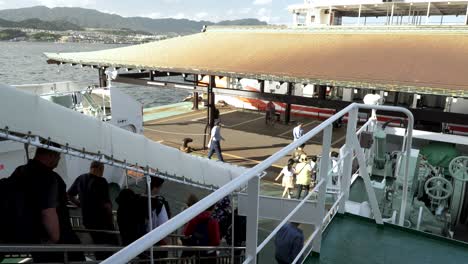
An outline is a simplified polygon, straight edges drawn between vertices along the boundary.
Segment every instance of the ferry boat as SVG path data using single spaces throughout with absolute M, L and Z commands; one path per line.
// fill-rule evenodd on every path
M 198 108 L 199 93 L 207 93 L 207 116 L 200 119 L 207 124 L 201 138 L 216 119 L 227 120 L 229 116 L 217 113 L 216 102 L 221 100 L 238 108 L 263 111 L 267 101 L 273 101 L 289 133 L 298 118 L 316 118 L 311 129 L 300 139 L 280 147 L 250 168 L 215 161 L 185 153 L 144 137 L 140 105 L 136 104 L 130 109 L 121 106 L 132 100 L 111 92 L 112 119 L 101 113 L 91 117 L 57 105 L 58 100 L 46 101 L 36 95 L 5 86 L 0 91 L 0 138 L 37 147 L 47 147 L 81 161 L 100 160 L 109 166 L 135 172 L 144 177 L 157 176 L 177 183 L 176 188 L 187 186 L 212 190 L 202 200 L 125 248 L 110 248 L 117 252 L 102 263 L 125 263 L 133 261 L 145 250 L 178 250 L 172 246 L 151 248 L 155 243 L 170 235 L 194 217 L 226 196 L 232 197 L 240 215 L 246 216 L 246 245 L 241 248 L 209 248 L 225 253 L 218 262 L 269 263 L 275 261 L 272 242 L 278 230 L 288 222 L 301 222 L 306 236 L 305 243 L 293 263 L 463 263 L 467 256 L 467 223 L 468 139 L 463 135 L 466 131 L 468 78 L 462 69 L 468 58 L 461 48 L 466 47 L 468 31 L 466 17 L 463 25 L 430 25 L 432 15 L 448 16 L 467 13 L 468 3 L 464 1 L 439 2 L 417 1 L 310 1 L 289 7 L 295 19 L 292 28 L 209 28 L 200 34 L 129 47 L 94 52 L 45 54 L 50 64 L 92 67 L 100 72 L 100 87 L 106 87 L 110 81 L 164 88 L 186 89 L 194 93 L 193 112 Z M 320 157 L 316 185 L 304 199 L 282 199 L 265 176 L 279 162 L 283 163 L 295 149 L 305 143 L 318 146 Z M 1 245 L 0 252 L 26 252 L 46 250 L 42 247 Z M 172 117 L 189 123 L 191 115 L 201 111 L 178 114 L 152 126 L 169 125 Z M 249 129 L 238 141 L 254 144 L 249 138 L 259 139 Z M 386 25 L 370 26 L 370 17 L 385 17 Z M 174 253 L 173 258 L 158 260 L 166 263 L 186 261 Z M 61 144 L 60 148 L 48 146 L 38 139 L 46 139 Z M 249 120 L 239 122 L 251 128 L 256 121 L 247 114 Z M 90 252 L 107 249 L 82 246 L 80 250 Z M 333 146 L 341 153 L 336 159 L 329 156 Z M 19 105 L 24 106 L 24 113 L 10 114 Z M 341 26 L 350 16 L 357 25 Z M 52 248 L 48 250 L 73 251 L 71 247 Z M 76 133 L 79 127 L 87 127 L 86 133 Z M 232 135 L 236 124 L 225 128 Z M 243 250 L 240 259 L 234 254 L 235 250 Z M 264 137 L 265 142 L 272 142 L 275 137 Z M 272 43 L 267 48 L 259 43 Z M 271 131 L 281 127 L 265 127 Z M 343 136 L 336 141 L 336 133 Z M 44 120 L 44 124 L 33 121 Z

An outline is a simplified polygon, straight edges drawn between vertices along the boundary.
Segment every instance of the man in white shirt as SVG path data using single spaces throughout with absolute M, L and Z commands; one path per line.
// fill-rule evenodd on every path
M 219 125 L 221 124 L 219 120 L 215 121 L 215 126 L 212 128 L 211 133 L 210 139 L 208 145 L 210 149 L 208 155 L 208 159 L 210 159 L 213 154 L 213 152 L 216 152 L 218 159 L 219 160 L 224 162 L 224 160 L 222 156 L 221 149 L 220 141 L 225 139 L 221 136 L 220 131 L 221 126 Z
M 293 131 L 293 135 L 294 141 L 298 140 L 299 138 L 303 136 L 304 132 L 303 127 L 303 123 L 299 123 L 296 127 L 294 127 Z

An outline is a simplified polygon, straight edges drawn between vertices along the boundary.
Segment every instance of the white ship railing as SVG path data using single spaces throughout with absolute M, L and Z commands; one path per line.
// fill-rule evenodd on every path
M 400 112 L 406 114 L 408 118 L 408 126 L 405 143 L 406 157 L 410 156 L 414 118 L 409 110 L 401 107 L 367 105 L 357 104 L 351 104 L 313 129 L 298 140 L 290 144 L 265 160 L 242 174 L 192 206 L 104 261 L 103 264 L 127 263 L 144 251 L 179 228 L 199 214 L 223 198 L 240 189 L 247 184 L 247 190 L 249 207 L 247 214 L 246 255 L 245 263 L 257 263 L 257 255 L 276 234 L 283 225 L 288 222 L 301 207 L 313 194 L 317 193 L 316 207 L 312 213 L 322 219 L 315 226 L 315 231 L 308 239 L 293 263 L 297 263 L 303 255 L 308 255 L 311 251 L 320 252 L 322 232 L 332 217 L 336 212 L 345 213 L 345 203 L 348 199 L 351 180 L 352 162 L 355 154 L 359 164 L 359 175 L 363 178 L 374 218 L 377 224 L 383 224 L 382 218 L 367 168 L 364 152 L 360 146 L 356 132 L 359 109 L 367 109 Z M 259 174 L 283 157 L 290 154 L 294 149 L 305 143 L 323 131 L 322 150 L 322 158 L 320 163 L 319 180 L 313 191 L 308 194 L 281 222 L 263 242 L 258 247 L 259 193 L 260 179 Z M 325 198 L 329 167 L 331 142 L 333 123 L 343 116 L 348 113 L 348 121 L 346 137 L 345 153 L 339 161 L 342 167 L 342 180 L 341 189 L 338 198 L 330 211 L 325 215 Z M 407 185 L 409 162 L 407 158 L 404 167 L 404 182 L 399 224 L 402 225 L 405 217 L 408 183 Z

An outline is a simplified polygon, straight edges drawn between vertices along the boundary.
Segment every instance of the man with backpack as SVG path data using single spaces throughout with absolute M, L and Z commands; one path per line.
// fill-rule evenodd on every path
M 88 229 L 94 230 L 113 231 L 114 229 L 112 210 L 112 204 L 110 200 L 109 189 L 107 180 L 103 177 L 104 171 L 104 164 L 96 161 L 93 161 L 90 166 L 89 173 L 81 175 L 76 179 L 68 191 L 68 196 L 72 202 L 81 208 L 84 226 Z M 115 235 L 111 234 L 96 232 L 90 232 L 94 244 L 117 245 L 117 240 Z M 112 253 L 100 252 L 95 252 L 96 260 L 102 260 L 110 256 Z M 79 199 L 76 198 L 77 195 Z
M 189 246 L 210 246 L 214 247 L 219 246 L 220 242 L 220 235 L 219 224 L 217 220 L 212 217 L 212 213 L 214 209 L 215 205 L 213 205 L 193 219 L 189 221 L 184 231 L 185 238 L 183 241 L 184 245 Z M 216 263 L 216 257 L 217 255 L 216 250 L 209 250 L 207 251 L 200 251 L 200 257 L 202 258 L 201 263 Z M 191 252 L 184 252 L 183 257 L 187 257 L 192 255 Z
M 151 202 L 151 215 L 152 221 L 150 226 L 148 211 L 148 197 L 137 194 L 132 189 L 126 189 L 122 190 L 116 200 L 119 205 L 117 212 L 117 219 L 122 240 L 123 245 L 128 245 L 147 233 L 151 231 L 151 227 L 154 229 L 168 221 L 170 219 L 171 215 L 169 204 L 165 198 L 159 195 L 160 190 L 164 182 L 163 179 L 156 177 L 152 177 L 150 186 L 152 195 Z M 167 252 L 159 251 L 161 252 L 155 252 L 155 258 L 164 258 L 168 256 Z M 157 245 L 165 245 L 167 244 L 165 240 L 161 240 Z M 147 256 L 143 254 L 141 257 L 146 258 Z
M 79 244 L 80 241 L 72 229 L 67 204 L 66 184 L 60 176 L 53 171 L 58 165 L 60 158 L 60 154 L 49 149 L 37 148 L 34 159 L 28 161 L 26 165 L 19 166 L 10 177 L 0 182 L 0 195 L 2 216 L 0 222 L 0 240 L 5 243 L 18 244 Z M 32 256 L 35 263 L 48 262 L 64 262 L 64 253 L 45 252 L 43 253 L 33 253 Z M 72 261 L 85 261 L 82 253 L 70 253 L 67 258 Z

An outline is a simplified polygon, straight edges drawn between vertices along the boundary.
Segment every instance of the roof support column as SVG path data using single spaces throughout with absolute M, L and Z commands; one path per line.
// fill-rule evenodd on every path
M 392 2 L 391 13 L 390 20 L 390 24 L 393 25 L 393 20 L 394 14 L 395 4 L 396 3 Z
M 408 20 L 408 24 L 411 24 L 411 19 L 412 15 L 411 17 L 412 11 L 412 5 L 411 3 L 409 7 Z
M 198 95 L 199 97 L 198 92 L 193 92 L 193 103 L 192 110 L 199 110 L 198 106 L 199 104 Z M 198 83 L 198 74 L 194 74 L 194 84 L 197 85 Z
M 105 72 L 105 69 L 101 67 L 98 69 L 99 79 L 99 84 L 100 88 L 104 88 L 107 87 L 107 80 Z
M 468 25 L 468 4 L 467 6 L 467 10 L 465 16 L 465 25 Z
M 259 80 L 260 88 L 260 92 L 263 93 L 264 93 L 265 85 L 265 80 Z
M 362 8 L 362 4 L 359 5 L 358 17 L 357 24 L 360 25 L 361 14 Z
M 322 100 L 325 100 L 326 98 L 326 86 L 322 85 L 319 85 L 318 88 L 318 98 Z
M 214 125 L 215 118 L 215 113 L 216 111 L 214 101 L 215 103 L 215 98 L 214 94 L 213 89 L 215 86 L 215 76 L 209 76 L 209 81 L 207 89 L 207 123 L 205 127 L 204 134 L 205 134 L 203 143 L 204 149 L 206 149 L 207 141 L 207 137 L 211 136 L 209 134 Z M 198 84 L 198 80 L 197 79 L 196 85 Z M 198 79 L 198 75 L 194 75 L 197 77 Z
M 214 122 L 216 118 L 218 118 L 215 113 L 216 112 L 215 103 L 215 95 L 213 91 L 213 88 L 216 87 L 215 78 L 215 76 L 211 76 L 209 77 L 208 96 L 208 118 L 210 129 L 214 127 Z
M 441 26 L 443 24 L 443 20 L 444 16 L 442 13 L 441 17 L 440 24 Z
M 154 71 L 150 70 L 149 72 L 149 76 L 151 81 L 154 81 Z
M 289 102 L 287 105 L 286 103 L 285 114 L 285 124 L 288 124 L 290 121 L 291 109 L 291 105 Z M 294 83 L 290 82 L 289 81 L 287 88 L 287 95 L 292 95 L 293 89 L 294 87 Z
M 425 23 L 426 25 L 429 24 L 429 20 L 431 8 L 431 2 L 428 2 L 427 12 L 426 15 L 426 19 Z

